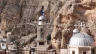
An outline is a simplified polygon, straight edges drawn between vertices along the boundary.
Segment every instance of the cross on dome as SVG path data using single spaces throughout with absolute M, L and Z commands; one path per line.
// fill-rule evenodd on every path
M 85 22 L 83 21 L 78 21 L 77 24 L 73 25 L 75 26 L 75 30 L 74 28 L 73 33 L 78 33 L 79 32 L 78 27 L 82 30 L 80 31 L 84 31 L 84 28 L 87 27 Z
M 84 26 L 84 28 L 87 27 L 85 22 L 83 21 L 84 22 L 78 21 L 77 24 L 73 25 L 75 26 L 75 28 L 79 27 L 83 28 Z

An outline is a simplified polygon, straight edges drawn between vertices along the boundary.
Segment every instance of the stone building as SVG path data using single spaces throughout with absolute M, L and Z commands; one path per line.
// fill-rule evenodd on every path
M 45 40 L 45 38 L 44 35 L 45 37 L 44 31 L 45 33 L 44 28 L 46 26 L 45 23 L 45 16 L 43 15 L 41 15 L 38 20 L 37 33 L 37 39 L 38 43 L 37 41 L 37 46 L 40 45 L 44 44 Z
M 91 36 L 84 32 L 79 32 L 79 30 L 78 29 L 74 29 L 73 32 L 73 34 L 70 40 L 68 46 L 67 44 L 67 48 L 66 51 L 67 49 L 66 53 L 69 54 L 96 54 L 96 47 L 95 47 L 93 38 Z M 61 49 L 61 54 L 65 54 L 65 50 L 63 49 Z M 64 51 L 64 52 L 63 53 L 63 51 Z
M 47 31 L 46 26 L 46 20 L 44 14 L 44 12 L 41 13 L 43 14 L 39 17 L 38 21 L 37 30 L 37 50 L 41 49 L 39 50 L 43 49 L 41 50 L 46 50 L 47 44 L 46 36 L 47 38 L 46 33 L 46 29 Z M 45 46 L 45 47 L 44 48 L 44 46 Z

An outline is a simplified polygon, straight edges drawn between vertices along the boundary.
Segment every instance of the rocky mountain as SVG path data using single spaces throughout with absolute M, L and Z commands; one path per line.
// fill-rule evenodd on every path
M 51 36 L 51 40 L 53 47 L 57 49 L 62 48 L 66 48 L 66 44 L 68 44 L 68 42 L 71 36 L 72 36 L 72 32 L 75 27 L 74 25 L 82 22 L 87 26 L 78 27 L 79 29 L 84 31 L 85 32 L 86 32 L 91 35 L 94 39 L 95 41 L 96 39 L 96 24 L 95 26 L 96 22 L 95 23 L 96 19 L 96 15 L 95 17 L 96 11 L 95 13 L 96 9 L 96 0 L 0 0 L 0 21 L 1 19 L 0 24 L 1 30 L 8 32 L 12 32 L 12 35 L 19 36 L 21 40 L 24 36 L 30 36 L 31 33 L 36 34 L 36 20 L 37 22 L 39 15 L 40 17 L 40 12 L 42 8 L 42 6 L 44 6 L 44 10 L 46 18 L 50 24 L 50 25 L 54 25 L 51 27 L 54 28 L 50 31 L 52 31 Z M 59 45 L 57 40 L 58 40 L 61 42 Z

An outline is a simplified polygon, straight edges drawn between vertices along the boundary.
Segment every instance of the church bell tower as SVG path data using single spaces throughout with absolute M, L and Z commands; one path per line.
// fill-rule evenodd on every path
M 37 46 L 44 46 L 45 45 L 47 41 L 46 40 L 46 22 L 43 10 L 41 13 L 41 15 L 38 20 L 37 33 Z

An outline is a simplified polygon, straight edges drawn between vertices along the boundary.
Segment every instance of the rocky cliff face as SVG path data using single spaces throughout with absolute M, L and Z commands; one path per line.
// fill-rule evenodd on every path
M 52 20 L 56 15 L 56 14 L 61 7 L 63 3 L 62 1 L 54 0 L 51 1 L 47 0 L 37 0 L 39 1 L 35 0 L 0 0 L 0 15 L 1 23 L 3 27 L 2 28 L 3 30 L 4 26 L 8 27 L 4 30 L 8 30 L 9 28 L 13 28 L 15 26 L 20 23 L 26 23 L 27 22 L 28 23 L 33 21 L 34 20 L 38 20 L 38 18 L 40 15 L 40 13 L 39 13 L 42 7 L 43 6 L 44 6 L 44 10 L 46 18 L 50 21 L 49 19 L 51 18 L 51 21 L 54 21 Z
M 65 1 L 64 5 L 62 5 L 62 6 L 59 11 L 58 10 L 57 16 L 54 20 L 54 26 L 53 31 L 51 35 L 52 41 L 52 45 L 57 49 L 61 48 L 65 48 L 68 46 L 66 44 L 70 43 L 69 42 L 69 40 L 72 35 L 72 30 L 76 27 L 73 25 L 78 24 L 79 25 L 78 29 L 84 32 L 86 32 L 91 35 L 94 39 L 96 42 L 96 33 L 95 35 L 96 29 L 95 21 L 96 15 L 95 17 L 96 11 L 95 13 L 96 9 L 96 1 L 94 0 L 67 0 L 69 1 Z M 83 24 L 81 28 L 80 23 L 84 23 Z M 60 43 L 57 42 L 62 42 Z
M 56 17 L 56 14 L 61 7 L 63 3 L 62 0 L 51 0 L 53 1 L 49 0 L 51 1 L 47 0 L 0 0 L 0 21 L 1 19 L 0 23 L 0 27 L 2 31 L 11 32 L 12 32 L 12 35 L 15 36 L 19 36 L 19 39 L 22 40 L 22 37 L 25 36 L 30 36 L 31 33 L 35 33 L 36 35 L 36 23 L 35 23 L 38 19 L 39 15 L 40 17 L 40 12 L 42 8 L 42 6 L 44 6 L 44 10 L 47 21 L 48 19 L 47 23 L 48 22 L 50 21 L 52 25 L 55 15 Z M 27 40 L 29 41 L 32 39 Z
M 95 36 L 96 31 L 96 27 L 95 23 L 96 24 L 95 20 L 96 16 L 95 17 L 96 13 L 96 0 L 0 0 L 0 18 L 1 22 L 0 20 L 1 26 L 0 24 L 1 30 L 8 32 L 12 32 L 13 35 L 16 35 L 20 37 L 20 40 L 22 40 L 22 36 L 30 36 L 31 33 L 36 33 L 36 26 L 35 21 L 37 21 L 39 16 L 40 16 L 40 11 L 42 8 L 42 6 L 44 6 L 44 10 L 46 18 L 48 21 L 49 22 L 50 20 L 51 26 L 53 23 L 54 27 L 53 25 L 53 30 L 51 36 L 52 42 L 51 40 L 53 47 L 55 47 L 57 49 L 62 48 L 66 48 L 66 43 L 67 45 L 70 38 L 72 35 L 72 31 L 75 27 L 73 26 L 76 24 L 78 24 L 78 22 L 84 22 L 85 25 L 86 23 L 86 28 L 87 29 L 83 29 L 83 31 L 88 32 L 94 39 L 95 41 L 96 37 L 96 34 Z M 79 29 L 84 28 L 85 28 L 85 27 L 78 27 Z M 32 23 L 31 25 L 28 23 Z M 60 44 L 59 42 L 60 40 Z

